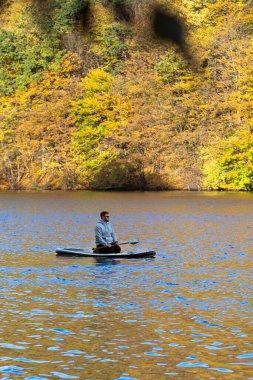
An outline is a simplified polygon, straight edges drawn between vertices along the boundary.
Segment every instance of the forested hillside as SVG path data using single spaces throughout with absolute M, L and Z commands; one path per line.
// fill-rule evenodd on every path
M 0 189 L 130 189 L 151 190 L 174 189 L 210 189 L 253 190 L 253 143 L 252 106 L 253 58 L 252 39 L 253 21 L 252 2 L 247 0 L 163 0 L 156 2 L 148 0 L 0 0 Z

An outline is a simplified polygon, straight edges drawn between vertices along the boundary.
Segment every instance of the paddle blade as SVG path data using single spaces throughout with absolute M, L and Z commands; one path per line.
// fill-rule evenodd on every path
M 131 241 L 130 244 L 135 245 L 133 244 L 138 244 L 139 242 L 139 240 L 134 240 L 136 241 Z
M 120 242 L 119 245 L 130 244 L 132 245 L 140 243 L 139 242 L 139 240 L 134 240 L 132 241 Z

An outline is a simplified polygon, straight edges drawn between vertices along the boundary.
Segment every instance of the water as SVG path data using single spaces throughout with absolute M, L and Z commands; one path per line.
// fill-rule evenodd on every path
M 0 323 L 0 379 L 76 379 L 89 380 L 204 379 L 253 379 L 252 296 L 253 194 L 235 193 L 202 193 L 182 192 L 136 193 L 71 192 L 17 193 L 1 192 L 0 197 L 1 240 L 0 265 L 0 294 L 1 300 Z M 158 255 L 153 259 L 96 261 L 91 258 L 63 258 L 55 256 L 54 249 L 58 246 L 75 246 L 90 249 L 93 245 L 93 231 L 99 212 L 104 209 L 110 212 L 119 240 L 141 239 L 139 246 L 129 246 L 129 249 L 155 249 Z

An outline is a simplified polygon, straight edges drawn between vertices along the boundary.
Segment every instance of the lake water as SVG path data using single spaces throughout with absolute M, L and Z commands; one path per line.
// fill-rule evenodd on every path
M 176 192 L 139 193 L 71 192 L 19 193 L 1 192 L 0 197 L 1 240 L 0 265 L 0 294 L 1 300 L 0 323 L 0 379 L 67 379 L 100 380 L 203 379 L 253 379 L 253 303 L 252 299 L 253 289 L 252 255 L 253 249 L 253 193 L 224 193 Z M 54 250 L 59 246 L 81 247 L 90 249 L 94 243 L 94 229 L 99 212 L 104 209 L 109 211 L 119 240 L 140 239 L 140 245 L 128 246 L 128 250 L 157 250 L 157 256 L 153 259 L 96 261 L 92 258 L 68 258 L 56 257 Z

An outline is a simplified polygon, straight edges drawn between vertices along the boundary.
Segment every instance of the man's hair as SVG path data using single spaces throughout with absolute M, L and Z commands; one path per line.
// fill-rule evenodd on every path
M 100 214 L 100 218 L 102 219 L 106 214 L 110 214 L 109 213 L 108 211 L 102 211 Z

